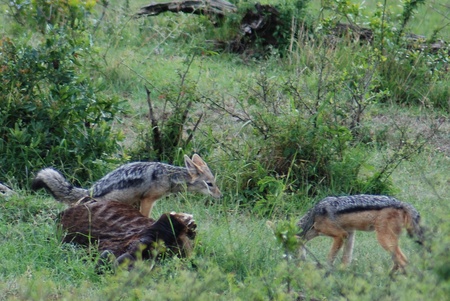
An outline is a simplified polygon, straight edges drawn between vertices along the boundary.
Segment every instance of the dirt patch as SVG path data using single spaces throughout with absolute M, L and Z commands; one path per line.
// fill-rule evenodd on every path
M 400 109 L 387 110 L 381 114 L 376 114 L 371 117 L 371 122 L 376 127 L 383 127 L 387 128 L 387 134 L 388 140 L 399 141 L 402 137 L 411 141 L 415 141 L 417 137 L 421 137 L 420 141 L 426 140 L 427 142 L 425 146 L 432 150 L 444 153 L 448 156 L 450 156 L 450 119 L 438 114 L 427 112 L 411 113 L 411 109 L 406 110 Z

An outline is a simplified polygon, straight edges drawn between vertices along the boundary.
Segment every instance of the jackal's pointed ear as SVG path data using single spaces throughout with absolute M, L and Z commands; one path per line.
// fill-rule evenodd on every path
M 192 161 L 193 161 L 195 165 L 203 169 L 208 167 L 206 163 L 198 154 L 194 154 L 192 157 Z
M 187 155 L 184 155 L 184 157 L 185 165 L 187 169 L 189 174 L 192 178 L 192 180 L 194 180 L 198 177 L 199 177 L 201 170 Z

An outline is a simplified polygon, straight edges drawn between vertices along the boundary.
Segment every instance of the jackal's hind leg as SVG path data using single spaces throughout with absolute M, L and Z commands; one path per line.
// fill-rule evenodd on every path
M 352 259 L 354 243 L 355 235 L 355 231 L 349 231 L 348 234 L 348 236 L 345 242 L 343 253 L 342 261 L 345 266 L 349 265 L 351 263 Z
M 404 269 L 407 264 L 407 259 L 401 250 L 399 246 L 399 236 L 402 229 L 400 224 L 395 223 L 391 223 L 390 225 L 382 227 L 376 228 L 377 239 L 382 247 L 391 254 L 392 258 L 394 262 L 394 265 L 392 269 L 391 274 L 396 271 L 400 269 L 404 272 Z

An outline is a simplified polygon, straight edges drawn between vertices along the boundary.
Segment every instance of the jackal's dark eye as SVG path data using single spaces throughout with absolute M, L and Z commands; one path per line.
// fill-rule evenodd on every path
M 206 183 L 209 187 L 213 187 L 213 183 L 210 182 L 206 182 Z

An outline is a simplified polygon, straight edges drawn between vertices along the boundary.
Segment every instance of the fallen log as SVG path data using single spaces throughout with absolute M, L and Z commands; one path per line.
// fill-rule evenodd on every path
M 263 5 L 256 2 L 254 8 L 246 11 L 241 20 L 239 33 L 229 41 L 212 41 L 213 45 L 218 48 L 237 53 L 243 53 L 250 49 L 260 48 L 264 49 L 268 46 L 278 47 L 283 41 L 279 33 L 280 29 L 290 25 L 291 24 L 284 24 L 285 20 L 280 17 L 280 13 L 276 7 L 272 5 Z M 164 12 L 170 12 L 177 13 L 181 12 L 202 15 L 206 15 L 211 17 L 216 16 L 222 18 L 228 14 L 237 12 L 236 6 L 224 0 L 186 0 L 161 3 L 154 3 L 140 8 L 135 16 L 155 16 Z M 374 34 L 371 29 L 352 24 L 338 23 L 330 31 L 328 37 L 332 45 L 342 39 L 348 39 L 352 41 L 358 41 L 361 43 L 373 43 L 374 38 Z M 433 42 L 429 42 L 425 37 L 413 34 L 406 34 L 407 48 L 435 53 L 442 49 L 450 53 L 449 45 L 446 41 L 440 40 Z
M 159 3 L 154 3 L 141 7 L 139 11 L 135 15 L 136 17 L 147 16 L 155 16 L 165 12 L 179 13 L 179 12 L 195 14 L 202 15 L 215 15 L 221 17 L 225 16 L 226 14 L 233 13 L 237 12 L 237 7 L 234 5 L 224 0 L 189 0 L 185 1 L 178 1 Z

